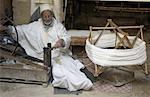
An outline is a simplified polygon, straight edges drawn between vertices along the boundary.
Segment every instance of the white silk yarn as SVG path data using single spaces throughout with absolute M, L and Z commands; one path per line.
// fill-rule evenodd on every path
M 116 36 L 116 34 L 114 33 L 107 33 L 103 32 L 103 33 L 96 44 L 96 45 L 91 44 L 89 41 L 89 39 L 86 40 L 86 44 L 85 48 L 87 55 L 91 61 L 95 64 L 103 66 L 117 66 L 134 65 L 142 65 L 147 60 L 146 49 L 146 45 L 144 41 L 139 38 L 138 37 L 133 48 L 129 49 L 106 49 L 109 47 L 115 47 L 115 43 L 118 44 L 119 40 Z M 132 43 L 136 36 L 128 36 L 128 38 L 130 41 Z M 93 41 L 96 40 L 97 36 L 96 36 L 92 38 Z M 124 42 L 126 46 L 128 45 L 126 41 L 124 39 Z M 119 36 L 121 37 L 125 36 L 119 33 Z

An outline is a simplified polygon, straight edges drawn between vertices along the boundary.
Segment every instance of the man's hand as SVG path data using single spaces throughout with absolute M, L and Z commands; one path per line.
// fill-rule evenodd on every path
M 60 39 L 55 43 L 54 48 L 64 47 L 62 46 L 64 46 L 64 40 L 62 39 Z

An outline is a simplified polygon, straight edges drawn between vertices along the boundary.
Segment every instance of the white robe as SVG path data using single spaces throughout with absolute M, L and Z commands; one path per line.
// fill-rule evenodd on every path
M 41 19 L 39 19 L 39 20 L 29 24 L 17 26 L 17 29 L 19 37 L 19 42 L 20 44 L 25 50 L 28 55 L 38 58 L 43 59 L 43 48 L 46 47 L 47 47 L 47 43 L 52 43 L 52 47 L 55 44 L 58 39 L 63 39 L 65 43 L 65 45 L 64 49 L 66 49 L 69 47 L 70 41 L 70 36 L 68 35 L 66 30 L 64 26 L 60 23 L 58 23 L 54 18 L 54 23 L 52 28 L 51 26 L 48 30 L 48 32 L 45 32 L 43 24 Z M 75 60 L 69 56 L 65 54 L 62 54 L 60 49 L 55 49 L 53 50 L 52 51 L 52 68 L 53 77 L 54 79 L 52 83 L 54 87 L 57 87 L 66 88 L 71 91 L 75 91 L 80 89 L 84 89 L 87 90 L 91 88 L 93 84 L 92 83 L 85 75 L 85 74 L 80 71 L 81 67 L 83 67 L 83 64 L 77 60 Z M 13 34 L 15 34 L 14 31 L 15 31 L 13 27 L 12 35 Z

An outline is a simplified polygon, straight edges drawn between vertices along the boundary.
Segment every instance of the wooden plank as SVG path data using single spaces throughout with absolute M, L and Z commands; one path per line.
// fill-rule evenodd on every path
M 0 82 L 5 82 L 14 83 L 18 83 L 31 84 L 35 84 L 40 85 L 47 84 L 47 82 L 37 81 L 27 80 L 19 79 L 5 78 L 0 78 Z
M 7 44 L 0 44 L 0 49 L 2 49 L 2 50 L 7 52 L 8 53 L 10 54 L 8 55 L 17 56 L 21 56 L 22 58 L 30 60 L 36 62 L 43 63 L 43 60 L 30 56 L 25 53 L 25 51 L 22 51 L 24 50 L 20 47 L 17 47 L 16 51 L 15 48 L 16 48 L 16 46 L 9 44 L 5 45 Z M 15 52 L 13 51 L 15 50 Z M 14 52 L 14 53 L 13 54 L 13 52 Z
M 104 7 L 100 6 L 96 9 L 98 10 L 109 11 L 117 11 L 121 12 L 120 11 L 128 12 L 132 12 L 141 13 L 139 12 L 149 13 L 150 12 L 150 8 L 129 8 L 115 7 Z
M 13 59 L 22 63 L 31 65 L 32 66 L 43 69 L 48 69 L 48 67 L 44 65 L 37 64 L 33 62 L 30 60 L 25 59 L 21 57 L 13 56 L 9 54 L 9 53 L 4 51 L 0 49 L 1 54 L 0 55 L 2 57 L 6 58 Z
M 77 45 L 82 46 L 83 46 L 87 43 L 86 42 L 87 37 L 71 37 L 71 46 L 72 46 L 76 45 L 77 47 Z
M 41 70 L 26 69 L 19 69 L 13 68 L 9 68 L 2 66 L 0 66 L 0 78 L 5 78 L 6 80 L 6 78 L 10 79 L 8 78 L 13 79 L 20 79 L 27 80 L 38 81 L 47 82 L 48 78 L 48 75 L 46 74 L 48 74 L 46 70 L 41 71 Z
M 145 25 L 142 25 L 138 26 L 120 26 L 117 28 L 124 29 L 132 29 L 143 28 L 144 26 Z M 112 29 L 116 29 L 116 27 L 105 27 L 107 28 L 103 27 L 92 27 L 92 29 L 95 29 L 100 30 L 105 29 L 107 30 L 110 29 L 108 30 Z

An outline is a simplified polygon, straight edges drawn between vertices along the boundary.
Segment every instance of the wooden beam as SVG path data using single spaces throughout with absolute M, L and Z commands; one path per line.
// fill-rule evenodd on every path
M 145 25 L 142 25 L 138 26 L 120 26 L 117 28 L 124 29 L 134 29 L 143 28 L 144 26 Z M 92 27 L 93 31 L 95 29 L 99 30 L 106 29 L 107 30 L 116 29 L 116 27 L 105 27 L 107 28 L 103 27 Z
M 127 33 L 120 29 L 112 20 L 113 19 L 107 19 L 108 22 L 114 27 L 121 33 L 124 35 L 127 35 Z
M 144 40 L 144 37 L 142 28 L 140 28 L 141 34 L 141 39 Z
M 105 26 L 105 27 L 101 32 L 96 40 L 93 44 L 95 45 L 101 36 L 105 29 L 106 28 L 107 28 L 110 23 L 108 21 L 106 25 Z
M 100 6 L 96 9 L 106 11 L 117 11 L 121 12 L 120 11 L 128 12 L 132 12 L 141 13 L 139 12 L 149 13 L 150 12 L 150 8 L 129 8 L 115 7 L 104 7 Z
M 140 32 L 139 30 L 135 38 L 132 43 L 133 48 L 135 44 L 137 39 L 140 34 Z
M 45 70 L 49 69 L 47 66 L 43 65 L 41 65 L 30 60 L 28 60 L 20 56 L 12 56 L 11 54 L 0 49 L 0 53 L 1 51 L 0 56 L 6 58 L 13 59 L 22 63 L 27 64 L 31 66 L 36 67 L 42 69 L 47 69 Z

